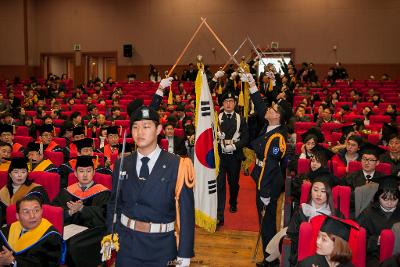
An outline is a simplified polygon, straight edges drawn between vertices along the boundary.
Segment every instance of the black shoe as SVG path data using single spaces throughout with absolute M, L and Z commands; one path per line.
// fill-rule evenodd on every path
M 217 220 L 217 227 L 220 227 L 224 225 L 224 220 Z
M 237 206 L 230 206 L 229 212 L 230 211 L 232 213 L 236 213 L 237 211 Z

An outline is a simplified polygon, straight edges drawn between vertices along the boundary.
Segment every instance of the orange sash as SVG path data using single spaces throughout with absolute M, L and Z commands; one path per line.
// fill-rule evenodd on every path
M 0 191 L 0 200 L 7 206 L 14 204 L 20 199 L 27 195 L 33 188 L 40 186 L 39 184 L 33 183 L 30 186 L 22 185 L 21 186 L 14 194 L 11 198 L 7 186 L 4 186 Z
M 59 145 L 55 142 L 53 141 L 51 141 L 45 150 L 46 151 L 50 152 L 54 150 L 53 149 L 57 147 Z
M 84 191 L 83 192 L 81 188 L 80 187 L 78 182 L 67 187 L 67 191 L 72 195 L 82 200 L 89 198 L 97 194 L 106 191 L 110 191 L 106 187 L 100 184 L 95 184 L 91 187 Z
M 104 147 L 104 156 L 111 161 L 112 159 L 112 155 L 115 154 L 118 156 L 118 149 L 114 149 L 114 152 L 112 152 L 111 146 L 110 144 L 106 144 Z
M 11 151 L 15 152 L 19 152 L 20 150 L 23 146 L 22 145 L 18 143 L 14 143 L 13 146 L 13 150 Z
M 77 146 L 75 144 L 71 143 L 69 148 L 70 150 L 70 155 L 73 154 L 71 155 L 76 155 L 78 153 Z

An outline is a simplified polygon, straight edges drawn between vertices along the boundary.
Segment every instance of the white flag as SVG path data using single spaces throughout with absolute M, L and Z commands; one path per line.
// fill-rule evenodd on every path
M 200 69 L 195 83 L 196 95 L 196 133 L 194 155 L 194 165 L 196 176 L 196 184 L 194 189 L 195 205 L 195 221 L 197 225 L 211 232 L 215 232 L 217 221 L 217 184 L 216 180 L 218 175 L 216 166 L 218 166 L 219 161 L 215 131 L 215 122 L 216 118 L 212 98 L 204 71 Z

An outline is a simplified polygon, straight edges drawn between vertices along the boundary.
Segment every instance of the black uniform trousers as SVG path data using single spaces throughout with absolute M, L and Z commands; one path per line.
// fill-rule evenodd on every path
M 276 217 L 277 199 L 271 198 L 269 205 L 265 207 L 265 214 L 263 218 L 262 213 L 264 206 L 263 202 L 261 201 L 259 192 L 257 189 L 256 194 L 256 203 L 259 221 L 259 224 L 261 228 L 262 247 L 263 249 L 264 259 L 268 257 L 269 253 L 266 252 L 266 248 L 271 239 L 275 236 L 276 232 Z
M 217 219 L 223 222 L 224 218 L 224 212 L 226 200 L 226 180 L 228 180 L 230 197 L 229 198 L 229 202 L 230 206 L 236 207 L 239 190 L 239 182 L 241 166 L 241 161 L 236 155 L 232 154 L 221 154 L 219 173 L 217 179 L 218 206 L 217 213 Z

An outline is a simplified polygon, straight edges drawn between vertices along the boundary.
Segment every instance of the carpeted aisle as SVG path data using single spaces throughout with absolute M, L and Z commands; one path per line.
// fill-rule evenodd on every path
M 227 192 L 224 225 L 217 230 L 228 230 L 251 231 L 258 232 L 257 211 L 255 201 L 255 184 L 251 177 L 252 176 L 246 176 L 241 172 L 240 183 L 240 189 L 238 199 L 238 213 L 229 213 L 229 188 L 227 183 Z

